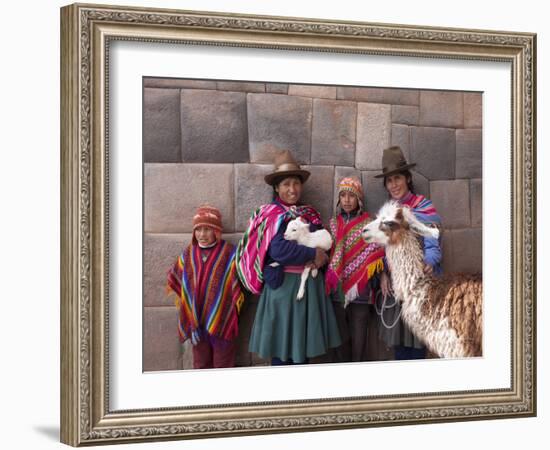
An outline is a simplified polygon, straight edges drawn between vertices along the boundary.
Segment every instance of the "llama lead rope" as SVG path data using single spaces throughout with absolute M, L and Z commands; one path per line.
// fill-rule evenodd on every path
M 394 298 L 394 303 L 388 306 L 386 303 L 388 296 L 384 294 L 382 304 L 379 310 L 377 306 L 379 296 L 383 294 L 380 289 L 376 295 L 374 306 L 375 306 L 375 310 L 378 316 L 379 316 L 384 327 L 389 330 L 394 328 L 400 320 L 402 310 L 400 308 L 398 314 L 393 323 L 390 325 L 387 324 L 384 317 L 384 312 L 398 305 L 398 301 Z

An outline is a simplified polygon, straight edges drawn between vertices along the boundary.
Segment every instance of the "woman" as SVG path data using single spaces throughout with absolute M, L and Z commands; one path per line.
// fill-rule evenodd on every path
M 325 354 L 328 350 L 341 344 L 332 306 L 326 298 L 323 277 L 308 278 L 304 297 L 300 300 L 296 299 L 301 273 L 306 263 L 319 268 L 327 264 L 328 258 L 323 249 L 312 249 L 284 239 L 284 233 L 290 220 L 299 217 L 309 222 L 312 231 L 321 227 L 320 214 L 313 207 L 299 204 L 303 186 L 310 174 L 296 163 L 290 152 L 286 150 L 275 158 L 274 171 L 265 176 L 266 183 L 273 187 L 273 201 L 256 210 L 249 221 L 249 225 L 237 249 L 237 270 L 243 284 L 251 293 L 261 294 L 250 338 L 249 350 L 265 358 L 271 358 L 272 365 L 307 363 L 309 358 Z
M 388 193 L 390 198 L 410 208 L 417 218 L 424 223 L 436 227 L 441 227 L 441 220 L 431 201 L 422 195 L 415 194 L 410 169 L 416 165 L 407 163 L 400 147 L 395 146 L 384 150 L 382 160 L 383 172 L 377 178 L 384 178 L 384 186 Z M 383 300 L 379 299 L 377 305 L 381 319 L 380 336 L 388 346 L 393 346 L 395 351 L 395 359 L 423 359 L 426 355 L 426 349 L 424 345 L 408 328 L 399 318 L 400 314 L 400 306 L 391 295 L 391 284 L 388 276 L 385 272 L 381 277 L 381 288 Z M 438 276 L 441 272 L 441 260 L 442 256 L 439 240 L 432 238 L 422 238 L 424 257 L 424 272 Z
M 333 240 L 330 262 L 325 278 L 326 286 L 332 300 L 343 344 L 332 353 L 334 362 L 366 361 L 367 357 L 367 323 L 374 290 L 375 275 L 383 269 L 384 249 L 375 244 L 367 244 L 361 237 L 361 231 L 370 221 L 370 215 L 363 210 L 363 188 L 360 180 L 354 177 L 345 177 L 338 183 L 338 214 L 330 220 L 330 230 Z

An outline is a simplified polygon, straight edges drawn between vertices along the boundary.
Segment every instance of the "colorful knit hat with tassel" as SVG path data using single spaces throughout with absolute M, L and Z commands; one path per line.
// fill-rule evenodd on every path
M 193 217 L 193 242 L 196 243 L 194 232 L 197 228 L 201 226 L 205 226 L 210 228 L 214 230 L 216 238 L 218 242 L 221 240 L 222 226 L 222 221 L 221 212 L 216 208 L 208 204 L 200 205 L 196 211 Z
M 347 191 L 353 193 L 357 197 L 360 209 L 363 210 L 363 203 L 364 199 L 362 183 L 357 177 L 345 177 L 339 182 L 338 189 L 338 198 L 337 207 L 340 203 L 340 199 L 339 197 L 341 192 Z

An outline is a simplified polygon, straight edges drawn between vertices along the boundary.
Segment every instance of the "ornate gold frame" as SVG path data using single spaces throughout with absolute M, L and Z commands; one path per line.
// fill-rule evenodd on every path
M 318 20 L 88 5 L 75 4 L 61 9 L 61 293 L 61 441 L 74 446 L 136 441 L 304 431 L 462 420 L 533 416 L 536 412 L 536 337 L 535 333 L 536 263 L 536 195 L 535 138 L 536 38 L 534 34 Z M 512 269 L 512 384 L 511 389 L 332 400 L 319 400 L 171 409 L 113 412 L 109 410 L 108 385 L 108 303 L 105 295 L 109 280 L 106 265 L 108 250 L 106 214 L 108 206 L 107 139 L 107 66 L 109 43 L 113 40 L 202 43 L 211 45 L 444 58 L 506 61 L 512 65 Z

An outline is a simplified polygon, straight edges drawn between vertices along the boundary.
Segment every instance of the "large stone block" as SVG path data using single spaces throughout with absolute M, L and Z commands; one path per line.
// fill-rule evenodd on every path
M 420 111 L 419 124 L 423 126 L 456 128 L 463 128 L 464 122 L 463 93 L 458 92 L 436 91 L 420 91 Z
M 181 161 L 181 153 L 180 146 L 181 142 L 180 123 L 180 91 L 175 89 L 144 88 L 143 106 L 144 110 L 143 119 L 143 144 L 144 158 L 145 162 L 177 162 Z
M 340 166 L 336 166 L 335 169 L 334 179 L 333 200 L 333 205 L 335 209 L 338 209 L 336 205 L 337 205 L 338 201 L 338 185 L 342 178 L 354 176 L 360 180 L 362 180 L 362 176 L 361 171 L 352 167 Z M 363 189 L 363 195 L 365 195 L 365 189 Z M 338 212 L 334 210 L 333 213 Z
M 470 189 L 471 225 L 474 227 L 482 227 L 483 212 L 482 197 L 483 184 L 481 179 L 471 179 L 470 182 Z
M 238 367 L 247 367 L 252 365 L 252 356 L 249 350 L 249 343 L 252 327 L 256 313 L 258 297 L 247 292 L 245 294 L 245 299 L 239 315 L 239 334 L 237 338 L 237 345 L 238 345 L 235 364 Z
M 356 121 L 357 115 L 357 104 L 353 102 L 313 99 L 313 116 L 312 139 L 311 160 L 312 164 L 329 164 L 353 166 L 355 161 Z
M 452 246 L 453 249 L 451 267 L 451 271 L 455 273 L 482 273 L 483 268 L 482 241 L 482 228 L 468 228 L 466 229 L 454 230 L 450 231 L 453 243 Z
M 430 198 L 430 181 L 425 177 L 421 174 L 411 169 L 414 190 L 416 194 L 421 194 L 429 198 Z
M 218 81 L 217 84 L 217 89 L 224 91 L 245 92 L 264 93 L 266 90 L 265 83 L 251 82 L 227 81 Z
M 144 173 L 144 231 L 152 233 L 190 233 L 192 229 L 192 218 L 197 207 L 204 203 L 208 203 L 220 209 L 222 216 L 222 222 L 225 232 L 234 232 L 234 181 L 232 164 L 145 164 Z
M 364 171 L 362 174 L 362 182 L 366 197 L 366 209 L 373 217 L 384 203 L 389 200 L 388 193 L 383 184 L 383 178 L 375 178 L 375 176 L 380 174 L 380 171 Z
M 186 340 L 180 347 L 180 351 L 182 355 L 182 368 L 185 369 L 193 369 L 193 346 L 191 340 Z
M 357 101 L 362 102 L 387 104 L 402 105 L 408 105 L 419 106 L 419 91 L 417 90 L 390 88 L 356 87 L 337 87 L 337 99 Z
M 360 170 L 353 167 L 343 166 L 336 166 L 335 169 L 335 187 L 337 184 L 342 178 L 347 177 L 354 176 L 361 180 L 361 172 Z
M 186 90 L 181 90 L 181 118 L 182 156 L 184 162 L 245 162 L 249 160 L 248 149 L 248 138 L 246 94 L 239 92 L 226 92 L 202 90 Z
M 250 337 L 256 313 L 259 300 L 259 295 L 253 295 L 247 292 L 246 293 L 245 304 L 240 316 L 239 323 L 239 344 L 237 365 L 245 365 L 240 363 L 243 361 L 249 362 L 250 366 L 261 366 L 270 365 L 270 359 L 264 359 L 255 354 L 248 351 Z
M 464 128 L 482 128 L 482 93 L 464 93 Z
M 430 189 L 431 199 L 442 220 L 443 227 L 448 228 L 458 228 L 469 227 L 471 222 L 470 215 L 469 180 L 451 180 L 449 181 L 434 181 L 430 182 Z
M 453 273 L 453 246 L 452 231 L 450 230 L 443 229 L 441 234 L 440 243 L 442 254 L 442 259 L 441 266 L 444 274 Z
M 410 161 L 410 136 L 411 134 L 409 126 L 405 125 L 396 124 L 392 124 L 391 131 L 391 146 L 399 146 L 402 150 L 405 157 L 407 161 Z
M 187 89 L 209 89 L 214 90 L 218 87 L 216 81 L 188 79 L 166 78 L 145 77 L 143 80 L 143 87 L 160 88 Z
M 304 166 L 305 169 L 311 172 L 311 176 L 304 185 L 301 201 L 314 207 L 321 215 L 324 224 L 328 223 L 333 211 L 334 173 L 334 166 Z
M 235 246 L 238 244 L 242 237 L 243 233 L 237 232 L 239 233 L 224 233 L 222 234 L 222 238 L 229 243 Z
M 331 99 L 336 99 L 336 87 L 332 86 L 306 85 L 296 85 L 290 84 L 288 90 L 288 95 L 289 95 L 318 98 Z
M 478 178 L 482 177 L 482 134 L 481 129 L 460 129 L 456 131 L 456 178 Z
M 419 117 L 419 106 L 396 105 L 392 105 L 392 123 L 396 124 L 413 125 L 418 125 Z
M 455 129 L 420 127 L 412 127 L 411 134 L 410 162 L 416 163 L 414 170 L 422 174 L 430 180 L 436 180 L 451 179 L 455 178 L 456 144 Z
M 168 271 L 182 250 L 191 242 L 192 234 L 157 234 L 145 233 L 144 237 L 143 270 L 143 286 L 144 304 L 146 307 L 155 306 L 169 306 L 173 305 L 174 297 L 166 295 L 166 276 Z
M 177 328 L 177 309 L 173 307 L 148 307 L 144 308 L 143 353 L 143 371 L 173 370 L 182 368 L 182 354 L 180 350 L 180 346 Z
M 312 99 L 308 98 L 273 94 L 248 94 L 248 121 L 249 133 L 250 161 L 256 163 L 272 163 L 275 153 L 283 149 L 290 149 L 299 163 L 310 163 L 311 137 L 312 111 Z
M 359 103 L 358 108 L 357 131 L 356 158 L 356 167 L 362 170 L 376 170 L 381 169 L 383 150 L 390 146 L 391 134 L 391 106 L 379 104 Z
M 272 198 L 273 190 L 270 186 L 265 183 L 264 176 L 273 171 L 273 165 L 235 164 L 235 208 L 236 230 L 241 231 L 245 231 L 249 219 L 255 209 L 264 204 L 271 202 Z
M 266 93 L 279 94 L 288 94 L 289 85 L 284 83 L 266 83 Z

